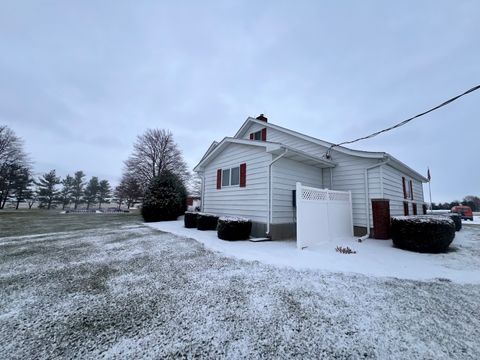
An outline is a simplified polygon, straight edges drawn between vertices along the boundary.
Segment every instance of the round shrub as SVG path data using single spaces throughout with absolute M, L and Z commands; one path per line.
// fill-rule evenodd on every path
M 455 227 L 455 231 L 460 231 L 462 227 L 462 220 L 460 215 L 456 213 L 441 213 L 443 214 L 433 215 L 418 215 L 418 217 L 428 218 L 434 216 L 441 216 L 452 219 L 453 220 Z
M 201 213 L 197 213 L 197 229 L 200 230 L 216 230 L 217 226 L 218 218 L 219 217 L 213 214 Z
M 219 238 L 225 240 L 244 240 L 249 239 L 252 227 L 252 222 L 248 219 L 236 217 L 222 217 L 218 219 L 217 233 Z
M 460 231 L 462 228 L 462 220 L 460 215 L 456 213 L 449 213 L 444 215 L 444 216 L 448 217 L 454 221 L 456 231 Z
M 146 222 L 175 220 L 186 211 L 186 202 L 187 192 L 181 179 L 176 175 L 169 171 L 164 171 L 161 175 L 152 179 L 145 193 L 141 210 L 141 214 Z
M 185 212 L 184 220 L 184 224 L 185 228 L 196 228 L 197 226 L 197 212 L 192 212 L 186 211 L 188 212 Z
M 402 216 L 400 217 L 393 217 L 391 223 L 391 234 L 394 245 L 402 249 L 425 253 L 437 253 L 446 251 L 450 244 L 453 240 L 455 235 L 455 226 L 453 220 L 443 216 Z

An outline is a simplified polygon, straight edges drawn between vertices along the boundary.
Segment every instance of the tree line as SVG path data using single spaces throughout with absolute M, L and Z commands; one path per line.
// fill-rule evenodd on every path
M 449 210 L 454 206 L 462 205 L 467 206 L 468 206 L 475 212 L 480 211 L 480 197 L 471 195 L 469 195 L 464 197 L 462 201 L 458 201 L 439 203 L 432 203 L 432 209 L 435 210 L 441 210 L 446 209 L 444 210 Z
M 32 162 L 24 150 L 24 142 L 8 126 L 0 126 L 0 209 L 4 209 L 7 202 L 13 203 L 17 210 L 21 203 L 26 203 L 30 210 L 35 203 L 40 208 L 50 209 L 59 205 L 64 209 L 68 206 L 73 206 L 76 210 L 80 204 L 85 204 L 87 209 L 97 204 L 100 209 L 104 204 L 114 201 L 121 207 L 123 203 L 129 208 L 141 200 L 142 195 L 139 183 L 131 177 L 124 177 L 120 183 L 113 191 L 108 180 L 100 180 L 95 175 L 86 182 L 86 174 L 82 171 L 76 171 L 73 176 L 68 175 L 64 178 L 58 177 L 54 169 L 38 177 L 33 176 Z
M 80 204 L 85 204 L 87 209 L 97 204 L 99 208 L 104 204 L 114 201 L 119 207 L 123 204 L 129 208 L 141 201 L 151 181 L 165 172 L 169 172 L 175 175 L 192 195 L 199 193 L 201 184 L 199 177 L 190 173 L 182 154 L 170 131 L 162 129 L 149 129 L 142 134 L 137 136 L 131 155 L 124 161 L 124 167 L 120 183 L 112 190 L 108 180 L 100 180 L 94 176 L 87 181 L 84 171 L 76 171 L 73 176 L 68 175 L 64 178 L 58 177 L 54 169 L 38 177 L 33 176 L 32 162 L 24 150 L 24 142 L 8 126 L 0 126 L 0 209 L 4 208 L 7 201 L 14 203 L 17 210 L 21 203 L 26 203 L 30 209 L 35 203 L 41 208 L 49 209 L 60 206 L 64 209 L 71 206 L 77 209 Z

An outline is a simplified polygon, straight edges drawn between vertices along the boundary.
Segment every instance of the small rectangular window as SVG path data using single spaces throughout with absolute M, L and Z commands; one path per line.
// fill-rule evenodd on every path
M 232 186 L 237 185 L 239 185 L 240 179 L 240 171 L 239 167 L 235 167 L 231 169 L 231 184 Z
M 258 131 L 254 133 L 254 140 L 260 140 L 262 139 L 261 135 L 261 131 Z
M 229 186 L 230 184 L 230 169 L 224 169 L 222 175 L 222 187 L 225 186 Z

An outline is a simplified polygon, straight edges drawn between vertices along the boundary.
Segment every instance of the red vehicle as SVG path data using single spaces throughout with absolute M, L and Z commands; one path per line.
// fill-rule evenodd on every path
M 461 217 L 463 219 L 473 221 L 473 213 L 470 207 L 468 206 L 458 205 L 460 206 L 456 206 L 452 207 L 451 212 L 454 213 L 458 213 Z

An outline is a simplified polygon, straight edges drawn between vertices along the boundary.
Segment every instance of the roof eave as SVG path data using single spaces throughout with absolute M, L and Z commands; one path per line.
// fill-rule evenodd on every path
M 216 146 L 208 155 L 203 157 L 201 161 L 192 169 L 196 172 L 201 172 L 206 164 L 213 158 L 214 158 L 216 153 L 217 153 L 227 144 L 234 143 L 242 145 L 264 147 L 270 151 L 273 151 L 281 147 L 281 144 L 273 142 L 261 141 L 242 139 L 226 137 L 216 145 Z
M 402 171 L 416 179 L 421 181 L 423 183 L 427 183 L 428 179 L 404 163 L 389 154 L 387 154 L 388 160 L 389 158 L 389 163 L 387 164 L 393 165 L 397 165 L 392 167 L 394 167 L 401 171 Z

